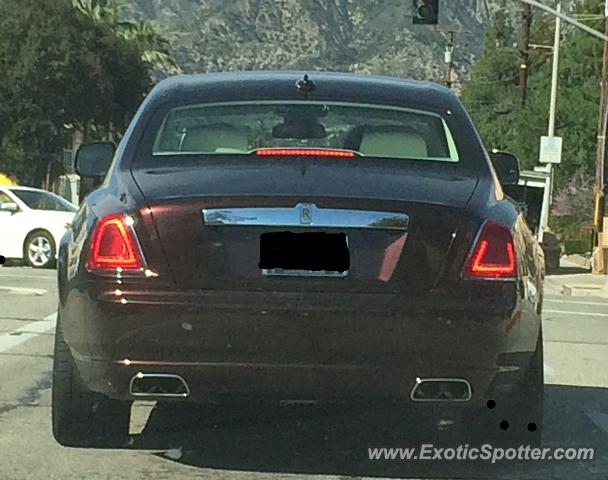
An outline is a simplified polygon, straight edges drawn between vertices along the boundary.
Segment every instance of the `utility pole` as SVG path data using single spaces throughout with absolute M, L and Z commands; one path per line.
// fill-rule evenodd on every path
M 556 24 L 556 43 L 554 47 L 553 75 L 550 119 L 549 126 L 549 136 L 553 136 L 555 119 L 555 97 L 557 82 L 557 76 L 559 36 L 560 19 L 604 41 L 603 64 L 601 86 L 600 111 L 598 122 L 598 141 L 594 190 L 594 217 L 595 243 L 593 264 L 593 273 L 600 274 L 605 274 L 608 267 L 608 228 L 604 232 L 605 188 L 605 166 L 608 154 L 608 23 L 608 0 L 605 3 L 604 33 L 598 31 L 561 13 L 560 0 L 555 10 L 536 0 L 519 0 L 554 15 L 557 19 Z M 548 163 L 546 167 L 547 177 L 540 222 L 540 238 L 542 242 L 542 233 L 548 222 L 549 205 L 551 200 L 552 174 L 552 164 Z
M 447 33 L 449 33 L 449 38 L 448 43 L 445 54 L 445 61 L 447 65 L 447 70 L 446 85 L 448 88 L 452 88 L 453 57 L 454 43 L 454 39 L 455 31 L 451 30 Z
M 448 37 L 448 41 L 445 52 L 444 57 L 445 62 L 447 67 L 446 72 L 446 76 L 445 83 L 448 88 L 452 88 L 453 84 L 454 84 L 453 79 L 454 66 L 453 59 L 453 53 L 456 46 L 455 41 L 455 35 L 461 33 L 471 33 L 467 30 L 458 29 L 450 28 L 440 28 L 435 26 L 433 29 L 434 32 L 447 33 Z
M 598 247 L 593 254 L 597 256 L 592 263 L 594 274 L 605 274 L 607 266 L 605 263 L 605 247 L 602 241 L 606 234 L 603 230 L 605 202 L 605 194 L 604 190 L 605 176 L 605 166 L 607 150 L 608 120 L 608 42 L 604 42 L 602 75 L 601 80 L 601 88 L 599 116 L 598 123 L 596 169 L 595 173 L 594 194 L 594 213 L 593 218 L 595 230 L 594 238 L 596 243 L 593 245 Z M 604 22 L 604 32 L 608 36 L 608 3 L 607 1 Z
M 551 95 L 549 115 L 548 137 L 555 137 L 555 125 L 557 101 L 558 80 L 559 68 L 559 54 L 561 34 L 561 18 L 557 15 L 556 20 L 553 54 L 551 90 Z M 542 243 L 544 231 L 548 225 L 549 213 L 552 196 L 553 175 L 552 164 L 548 163 L 546 167 L 547 176 L 545 182 L 539 229 L 539 238 Z M 557 12 L 561 14 L 561 2 L 558 2 L 557 8 Z
M 522 22 L 521 55 L 520 68 L 519 85 L 521 101 L 522 106 L 525 106 L 527 95 L 528 67 L 528 63 L 529 57 L 528 53 L 529 49 L 531 21 L 532 17 L 531 6 L 528 4 L 524 4 L 523 8 Z
M 553 52 L 552 73 L 551 89 L 550 106 L 549 117 L 548 136 L 552 137 L 555 136 L 555 125 L 558 88 L 559 64 L 560 45 L 561 35 L 561 18 L 557 16 L 556 21 Z M 558 1 L 557 8 L 556 7 L 557 12 L 561 12 L 561 2 Z M 548 164 L 550 168 L 552 164 Z

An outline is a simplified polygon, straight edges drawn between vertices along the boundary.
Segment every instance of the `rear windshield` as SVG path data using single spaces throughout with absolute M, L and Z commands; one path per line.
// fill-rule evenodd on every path
M 153 156 L 188 155 L 249 155 L 260 149 L 270 148 L 293 149 L 311 148 L 352 150 L 363 156 L 451 162 L 459 162 L 458 151 L 445 121 L 437 113 L 384 106 L 337 103 L 303 102 L 245 102 L 208 104 L 175 108 L 168 113 L 156 137 L 153 149 Z

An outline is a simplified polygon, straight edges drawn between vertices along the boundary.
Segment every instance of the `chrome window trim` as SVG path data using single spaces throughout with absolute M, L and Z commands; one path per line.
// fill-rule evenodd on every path
M 211 156 L 216 155 L 226 155 L 225 153 L 207 152 L 158 152 L 157 149 L 161 135 L 171 114 L 187 110 L 201 109 L 228 106 L 243 106 L 256 105 L 261 106 L 272 105 L 326 105 L 340 107 L 349 107 L 401 112 L 437 118 L 441 120 L 446 136 L 450 157 L 425 157 L 421 159 L 407 157 L 369 156 L 377 158 L 394 158 L 408 160 L 440 161 L 448 163 L 460 163 L 460 157 L 451 131 L 443 115 L 437 112 L 408 107 L 403 107 L 385 104 L 363 103 L 343 101 L 283 100 L 246 100 L 242 101 L 221 101 L 205 103 L 198 103 L 171 108 L 166 114 L 156 135 L 153 144 L 152 157 L 199 155 Z M 256 149 L 240 154 L 239 155 L 251 154 Z M 451 115 L 451 111 L 446 111 L 446 115 Z
M 408 231 L 409 217 L 406 213 L 344 209 L 330 209 L 320 208 L 311 203 L 299 203 L 293 207 L 259 207 L 202 209 L 203 224 L 210 226 L 257 226 L 282 227 L 332 228 L 365 229 Z

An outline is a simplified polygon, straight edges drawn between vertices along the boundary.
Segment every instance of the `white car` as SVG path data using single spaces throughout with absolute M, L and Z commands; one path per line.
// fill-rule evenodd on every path
M 67 227 L 72 221 L 77 210 L 76 206 L 56 194 L 35 188 L 12 186 L 8 187 L 0 187 L 0 255 L 7 258 L 24 259 L 31 267 L 42 268 L 50 267 L 55 263 L 58 245 Z

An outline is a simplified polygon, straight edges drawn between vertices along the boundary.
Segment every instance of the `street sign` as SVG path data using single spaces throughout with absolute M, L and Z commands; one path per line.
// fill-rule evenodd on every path
M 540 158 L 539 159 L 540 163 L 546 163 L 557 164 L 561 163 L 562 145 L 562 137 L 555 137 L 541 136 Z

